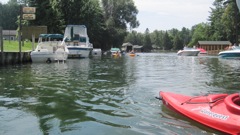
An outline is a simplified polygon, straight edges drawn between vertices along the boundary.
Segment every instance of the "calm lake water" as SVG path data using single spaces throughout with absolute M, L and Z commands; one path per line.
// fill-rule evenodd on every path
M 104 57 L 100 58 L 78 59 L 70 59 L 64 64 L 60 63 L 42 64 L 30 64 L 13 66 L 1 67 L 0 74 L 0 135 L 7 135 L 80 135 L 143 135 L 166 135 L 184 135 L 188 134 L 201 135 L 222 134 L 217 131 L 204 126 L 175 113 L 163 106 L 162 102 L 156 99 L 159 95 L 159 91 L 169 91 L 189 95 L 200 95 L 208 93 L 229 93 L 238 92 L 240 88 L 240 60 L 219 59 L 217 56 L 207 56 L 189 57 L 177 56 L 176 53 L 142 53 L 134 57 L 126 56 L 119 58 Z

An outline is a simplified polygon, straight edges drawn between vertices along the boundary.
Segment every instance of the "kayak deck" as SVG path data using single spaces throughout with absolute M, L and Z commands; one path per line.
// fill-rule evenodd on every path
M 239 94 L 234 94 L 230 95 L 226 94 L 214 94 L 203 96 L 199 96 L 195 97 L 178 94 L 173 93 L 169 92 L 162 92 L 162 90 L 159 94 L 162 99 L 164 105 L 165 105 L 169 108 L 178 112 L 198 122 L 205 125 L 223 132 L 230 134 L 240 134 L 240 99 L 238 95 Z

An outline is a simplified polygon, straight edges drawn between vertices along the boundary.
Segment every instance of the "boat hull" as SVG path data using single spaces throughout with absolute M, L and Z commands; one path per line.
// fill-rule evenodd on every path
M 240 47 L 238 46 L 233 46 L 228 48 L 230 49 L 228 50 L 227 50 L 219 52 L 219 54 L 218 54 L 220 58 L 240 58 Z
M 180 56 L 199 56 L 197 55 L 201 52 L 198 50 L 193 50 L 195 51 L 191 50 L 180 50 L 180 52 L 179 50 L 177 54 Z
M 129 56 L 134 57 L 135 55 L 135 53 L 129 53 Z
M 66 40 L 65 40 L 67 47 L 69 51 L 68 59 L 69 58 L 88 58 L 90 55 L 90 53 L 93 49 L 93 45 L 89 42 L 89 38 L 87 32 L 87 27 L 84 25 L 67 25 L 66 29 L 65 27 L 64 37 L 66 37 Z
M 37 45 L 36 49 L 30 53 L 31 59 L 33 63 L 34 62 L 40 63 L 38 62 L 45 63 L 50 63 L 56 61 L 65 61 L 67 60 L 69 51 L 66 46 L 64 41 L 41 41 L 41 37 L 38 39 L 40 40 L 38 44 Z M 56 34 L 44 34 L 47 35 L 53 36 Z
M 220 52 L 219 55 L 219 57 L 224 58 L 240 58 L 240 51 L 238 52 L 222 51 L 224 52 Z
M 87 47 L 73 46 L 68 46 L 69 54 L 68 53 L 68 58 L 88 58 L 90 54 L 90 52 L 94 49 L 91 47 Z
M 96 57 L 101 57 L 102 55 L 102 50 L 100 49 L 93 49 L 91 52 L 91 56 Z
M 177 94 L 168 92 L 160 92 L 160 96 L 163 100 L 163 104 L 172 109 L 200 123 L 217 130 L 230 134 L 239 134 L 240 132 L 240 105 L 238 109 L 234 108 L 239 105 L 234 105 L 234 103 L 231 103 L 231 99 L 229 95 L 225 94 L 216 94 L 205 96 L 194 97 Z M 237 109 L 233 111 L 232 111 L 231 108 Z M 239 94 L 235 95 L 233 96 L 239 96 L 237 95 Z M 234 107 L 231 106 L 233 105 Z
M 66 61 L 68 57 L 68 53 L 57 53 L 59 54 L 53 53 L 41 53 L 33 51 L 30 55 L 31 55 L 31 58 L 32 62 L 37 63 L 49 63 L 57 61 Z
M 112 53 L 112 57 L 118 58 L 116 57 L 121 57 L 121 54 L 119 53 Z

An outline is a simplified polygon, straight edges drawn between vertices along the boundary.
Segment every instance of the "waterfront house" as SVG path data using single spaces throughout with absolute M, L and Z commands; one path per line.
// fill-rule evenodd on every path
M 142 50 L 143 46 L 135 45 L 133 45 L 133 48 L 134 52 L 143 52 L 143 48 Z
M 133 45 L 129 42 L 125 43 L 123 43 L 122 46 L 121 50 L 125 52 L 129 52 L 133 50 Z
M 4 30 L 2 31 L 3 37 L 3 39 L 6 40 L 17 40 L 16 34 L 17 36 L 17 31 L 15 30 Z
M 133 45 L 129 42 L 125 43 L 123 43 L 122 48 L 121 47 L 122 51 L 127 52 L 129 52 L 133 50 L 133 51 L 138 52 L 142 52 L 143 50 L 142 51 L 142 46 L 137 45 Z
M 200 48 L 201 48 L 205 49 L 208 53 L 209 54 L 218 54 L 219 52 L 232 45 L 233 44 L 229 41 L 198 41 L 197 47 Z

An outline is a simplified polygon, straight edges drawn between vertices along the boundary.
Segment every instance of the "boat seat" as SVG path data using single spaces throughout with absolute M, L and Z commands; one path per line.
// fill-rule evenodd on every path
M 48 49 L 41 49 L 38 51 L 43 52 L 48 52 Z
M 240 115 L 240 98 L 238 93 L 234 94 L 232 94 L 228 96 L 224 99 L 224 101 L 226 105 L 226 107 L 228 110 L 229 111 L 235 114 Z
M 217 94 L 211 94 L 213 95 L 208 95 L 208 97 L 207 98 L 210 103 L 223 99 L 229 95 L 227 94 L 219 94 L 215 95 Z

